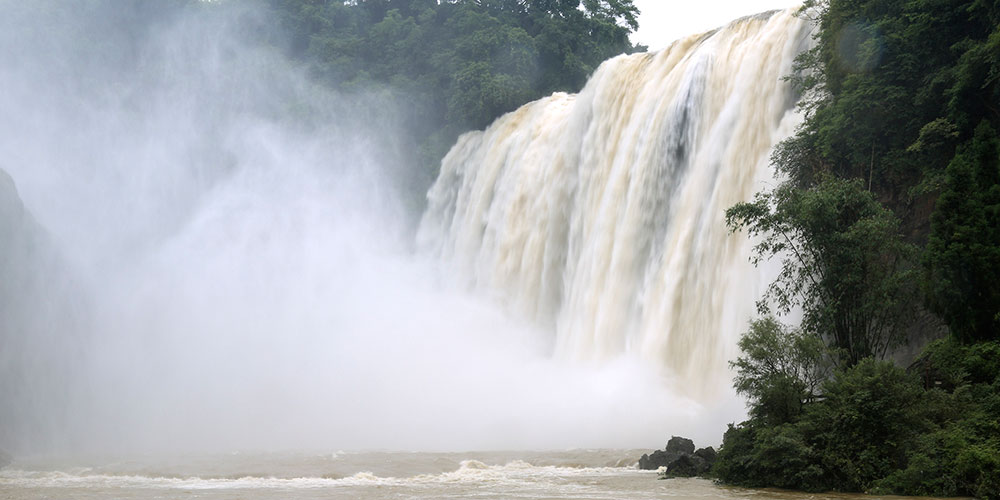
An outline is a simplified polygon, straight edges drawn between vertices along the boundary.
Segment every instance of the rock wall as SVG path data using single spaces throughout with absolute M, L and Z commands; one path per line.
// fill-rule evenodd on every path
M 56 250 L 48 235 L 24 206 L 13 179 L 0 168 L 0 347 L 0 450 L 16 454 L 28 450 L 36 451 L 46 447 L 47 441 L 59 439 L 69 425 L 69 403 L 81 394 L 74 388 L 74 373 L 81 362 L 83 319 L 79 302 L 78 284 L 74 281 L 65 260 Z

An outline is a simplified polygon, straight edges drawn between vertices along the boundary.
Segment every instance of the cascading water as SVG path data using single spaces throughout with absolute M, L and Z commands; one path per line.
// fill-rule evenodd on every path
M 663 368 L 691 393 L 704 393 L 725 384 L 726 366 L 739 332 L 744 329 L 769 272 L 749 265 L 750 244 L 744 235 L 730 235 L 723 219 L 725 208 L 751 197 L 774 177 L 768 161 L 770 149 L 795 128 L 794 92 L 782 78 L 792 72 L 793 59 L 808 43 L 809 26 L 791 10 L 743 18 L 708 34 L 686 38 L 659 52 L 618 57 L 602 64 L 579 95 L 555 94 L 503 116 L 483 132 L 466 133 L 445 157 L 417 238 L 422 248 L 445 261 L 455 275 L 475 289 L 491 291 L 512 309 L 554 330 L 556 357 L 600 361 L 623 355 L 640 358 Z
M 711 397 L 710 390 L 729 390 L 725 362 L 764 279 L 747 262 L 746 238 L 727 235 L 721 211 L 758 190 L 769 177 L 767 150 L 795 126 L 794 97 L 781 77 L 790 73 L 793 56 L 808 41 L 807 26 L 789 12 L 744 19 L 714 33 L 682 40 L 663 52 L 618 58 L 604 64 L 580 96 L 554 95 L 505 116 L 485 132 L 465 135 L 445 160 L 418 237 L 426 252 L 413 255 L 399 187 L 408 185 L 404 146 L 394 148 L 393 109 L 384 109 L 378 94 L 342 94 L 318 87 L 274 52 L 242 38 L 262 13 L 250 2 L 199 2 L 171 17 L 142 14 L 157 21 L 139 30 L 108 28 L 120 6 L 108 0 L 77 7 L 11 1 L 0 24 L 0 136 L 0 210 L 0 449 L 16 455 L 92 450 L 109 453 L 299 449 L 524 449 L 649 447 L 670 431 L 711 445 L 743 409 L 737 397 Z M 504 314 L 494 303 L 435 285 L 436 266 L 443 261 L 478 291 L 488 291 L 521 316 Z M 383 110 L 390 119 L 372 124 L 369 110 Z M 602 361 L 598 364 L 553 362 L 555 358 Z M 676 376 L 678 385 L 663 384 L 662 374 Z

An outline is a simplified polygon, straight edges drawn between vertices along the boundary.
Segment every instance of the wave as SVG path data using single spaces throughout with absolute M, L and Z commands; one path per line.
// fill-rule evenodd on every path
M 445 484 L 487 484 L 497 486 L 518 484 L 562 478 L 605 476 L 628 474 L 650 474 L 630 467 L 603 467 L 539 466 L 520 460 L 514 460 L 502 465 L 490 465 L 477 460 L 464 460 L 456 470 L 433 474 L 425 474 L 408 477 L 381 477 L 365 470 L 346 477 L 302 477 L 290 478 L 247 476 L 233 478 L 217 477 L 177 477 L 150 475 L 94 473 L 92 468 L 82 468 L 63 471 L 43 471 L 16 469 L 0 469 L 0 487 L 31 488 L 112 488 L 213 490 L 220 489 L 305 489 L 368 486 L 411 486 Z

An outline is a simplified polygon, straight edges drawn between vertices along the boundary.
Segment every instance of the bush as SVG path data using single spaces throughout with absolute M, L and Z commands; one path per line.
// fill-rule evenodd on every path
M 733 385 L 739 393 L 747 397 L 750 405 L 750 417 L 766 425 L 778 425 L 796 420 L 801 412 L 804 403 L 815 397 L 821 383 L 828 375 L 831 369 L 830 354 L 821 340 L 800 330 L 785 326 L 772 317 L 751 321 L 749 330 L 740 338 L 739 347 L 743 354 L 729 365 L 738 371 Z
M 745 422 L 737 426 L 730 424 L 723 438 L 723 443 L 718 453 L 718 458 L 713 467 L 712 473 L 721 483 L 752 487 L 760 487 L 769 486 L 755 473 L 752 461 L 752 456 L 754 448 L 754 429 Z
M 802 423 L 812 435 L 812 440 L 820 451 L 823 468 L 834 478 L 837 489 L 852 491 L 867 491 L 879 480 L 905 464 L 906 447 L 922 429 L 928 426 L 921 407 L 922 389 L 916 379 L 891 363 L 867 359 L 850 369 L 839 372 L 824 387 L 824 400 L 808 408 Z
M 996 437 L 990 442 L 972 445 L 960 451 L 955 460 L 954 475 L 958 480 L 963 492 L 968 492 L 980 499 L 995 499 L 1000 498 L 1000 446 Z
M 743 355 L 733 364 L 738 373 L 734 384 L 750 400 L 750 420 L 728 428 L 713 472 L 722 482 L 750 487 L 778 487 L 812 491 L 827 490 L 929 496 L 973 496 L 986 499 L 1000 499 L 1000 342 L 994 341 L 966 345 L 950 337 L 929 344 L 910 373 L 890 363 L 867 358 L 852 367 L 840 370 L 814 390 L 807 390 L 806 376 L 817 372 L 807 369 L 824 356 L 805 356 L 797 345 L 804 340 L 800 332 L 767 319 L 754 322 L 739 344 Z

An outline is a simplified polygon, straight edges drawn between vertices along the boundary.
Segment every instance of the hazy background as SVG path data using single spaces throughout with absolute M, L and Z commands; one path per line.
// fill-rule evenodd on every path
M 795 0 L 704 0 L 693 2 L 682 0 L 634 0 L 634 4 L 640 9 L 639 28 L 630 38 L 635 43 L 646 45 L 651 50 L 658 50 L 666 47 L 672 42 L 685 36 L 718 28 L 737 18 L 771 10 L 788 8 L 803 3 Z
M 11 176 L 26 207 L 1 225 L 7 249 L 2 286 L 7 310 L 1 325 L 0 447 L 17 453 L 130 452 L 253 449 L 538 449 L 584 447 L 657 447 L 672 433 L 691 435 L 700 444 L 716 444 L 720 427 L 743 409 L 735 398 L 711 409 L 668 394 L 660 377 L 626 361 L 596 366 L 561 364 L 549 360 L 551 337 L 475 298 L 445 288 L 435 267 L 411 251 L 415 214 L 399 200 L 412 195 L 407 150 L 395 141 L 398 123 L 374 94 L 339 95 L 313 85 L 262 41 L 279 36 L 249 1 L 169 10 L 167 2 L 142 2 L 127 10 L 112 0 L 0 2 L 0 167 Z M 12 201 L 11 185 L 0 196 Z

